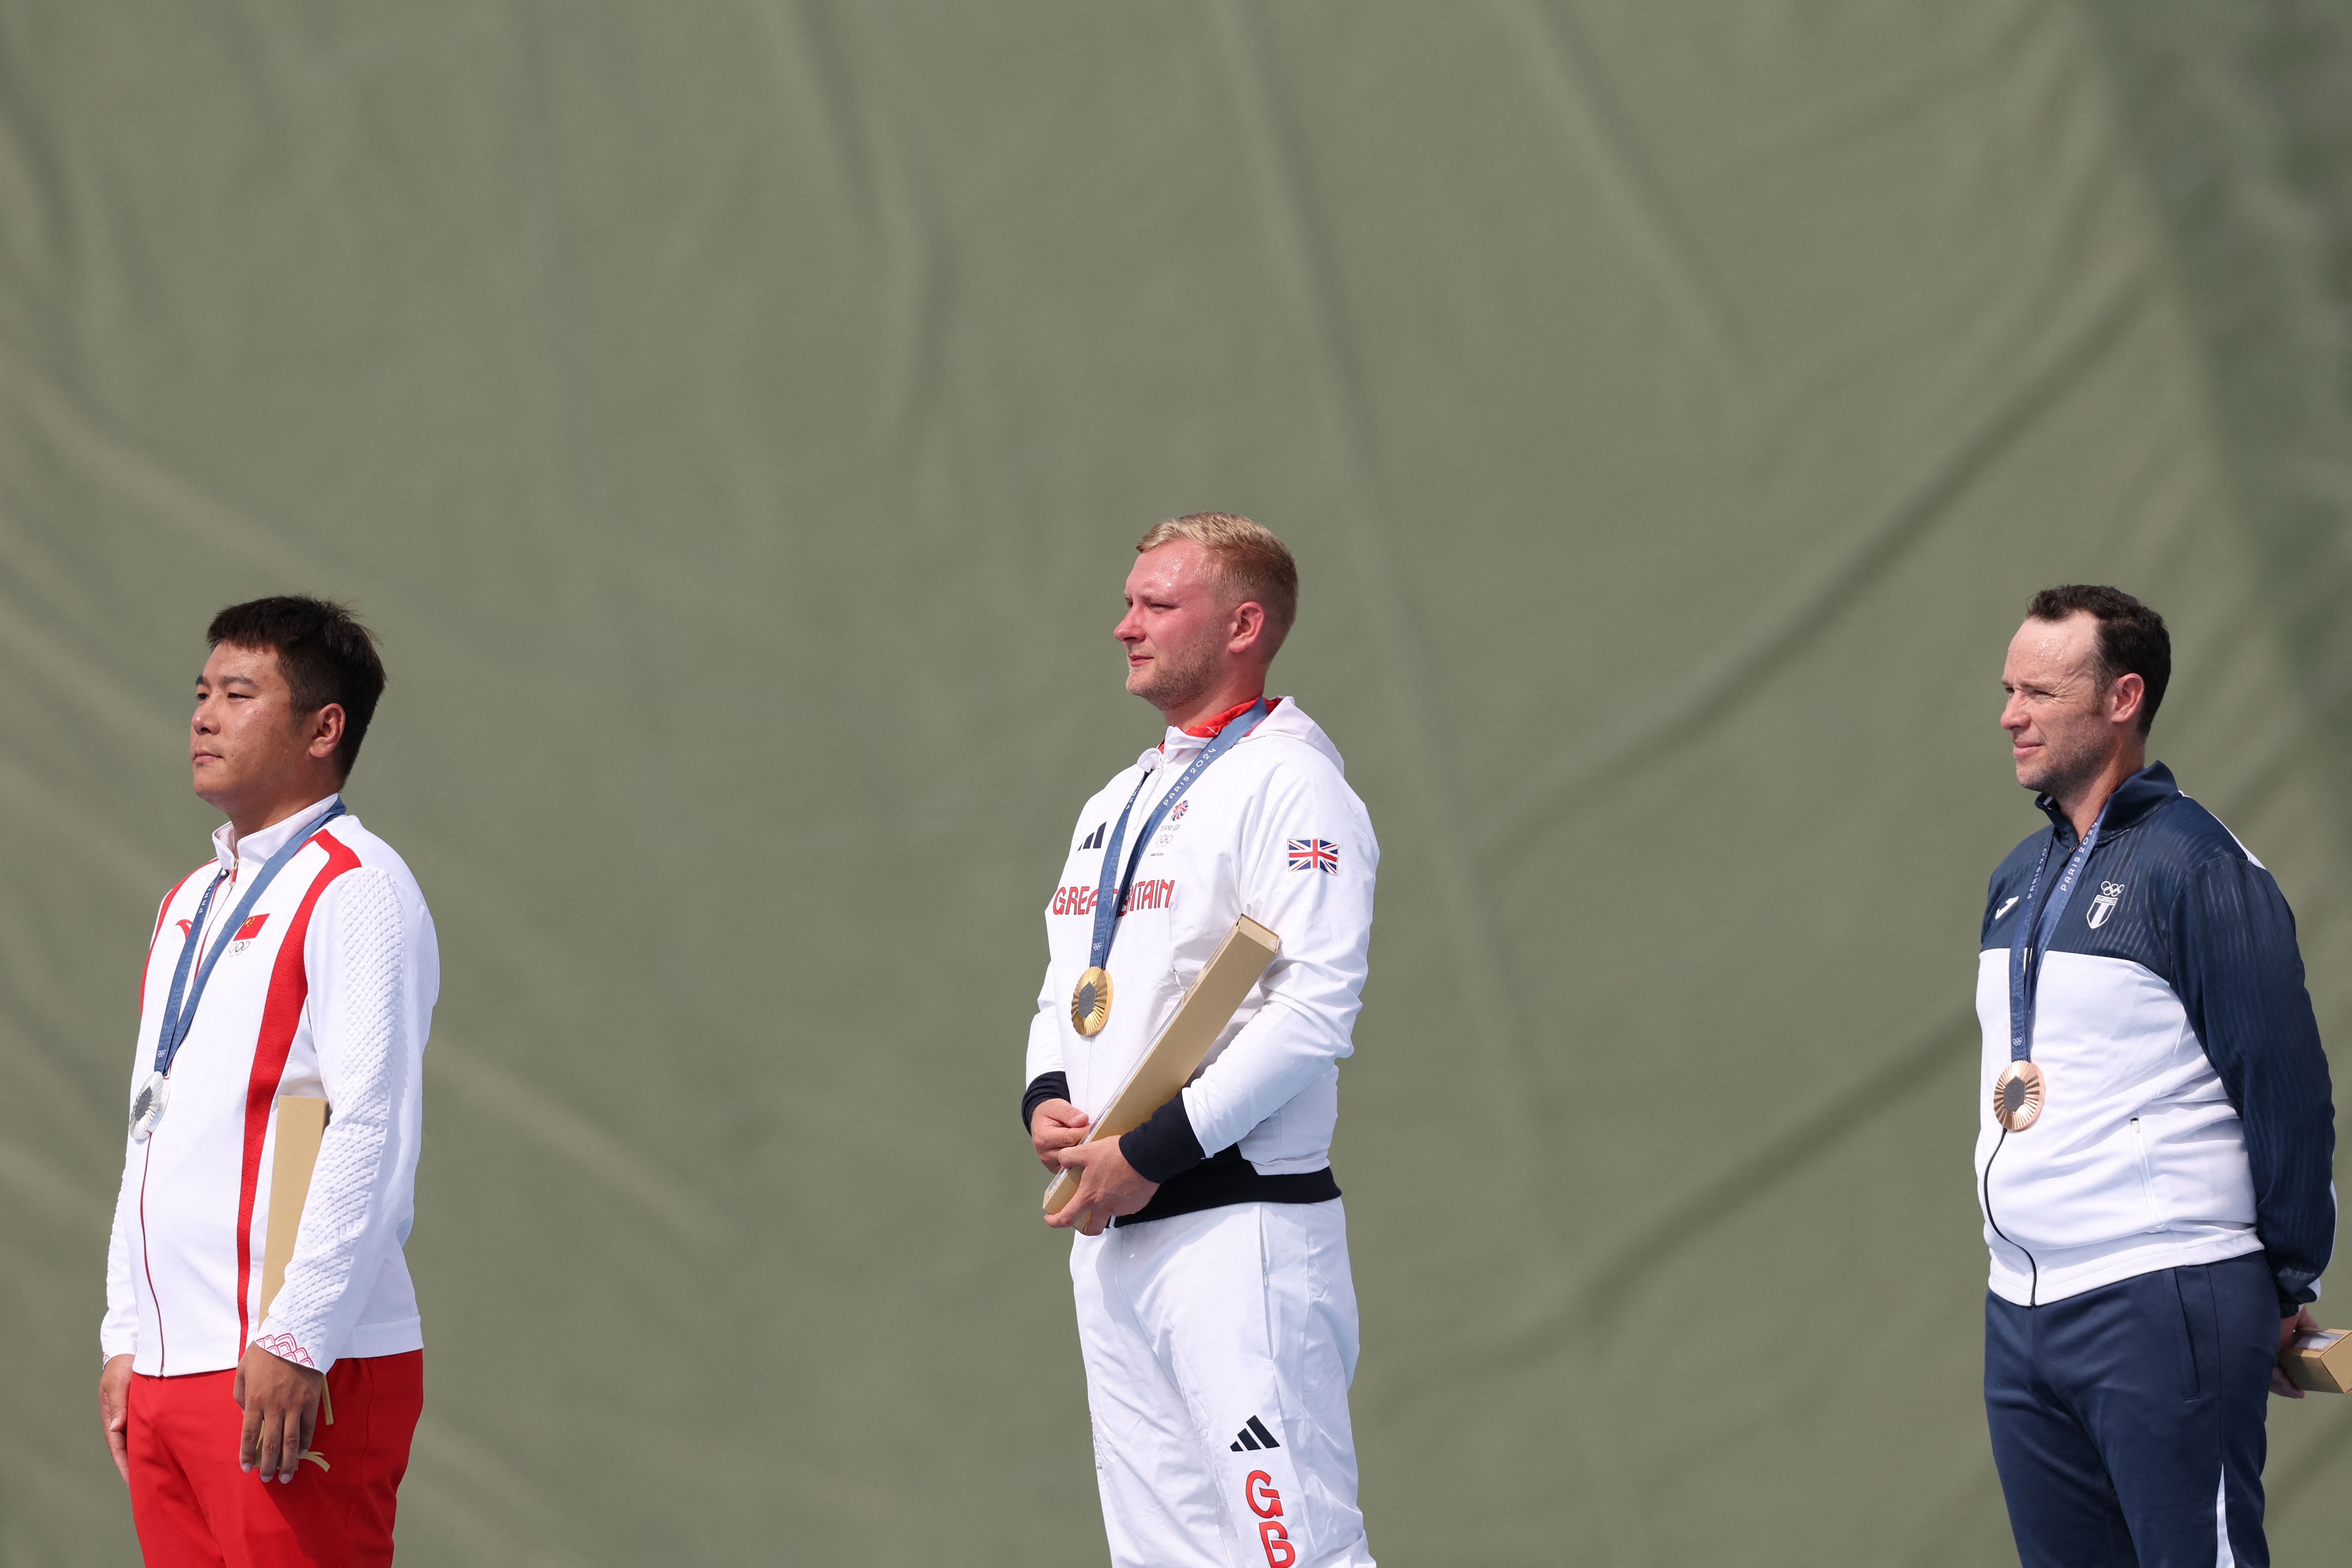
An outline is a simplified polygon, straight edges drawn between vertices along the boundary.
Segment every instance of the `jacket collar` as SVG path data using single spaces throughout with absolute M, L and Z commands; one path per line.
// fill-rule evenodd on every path
M 1167 728 L 1158 751 L 1163 758 L 1188 756 L 1205 745 L 1258 701 L 1265 700 L 1270 711 L 1244 738 L 1255 734 L 1274 713 L 1280 711 L 1284 699 L 1276 697 L 1253 700 L 1192 729 Z
M 257 865 L 265 862 L 306 825 L 310 824 L 339 797 L 331 794 L 268 826 L 236 839 L 232 825 L 224 822 L 212 835 L 218 864 L 223 871 L 235 871 L 240 860 Z
M 1263 738 L 1280 737 L 1300 742 L 1321 753 L 1344 775 L 1345 763 L 1339 752 L 1318 724 L 1300 709 L 1294 696 L 1267 697 L 1271 710 L 1238 745 L 1251 745 Z M 1139 759 L 1139 765 L 1148 770 L 1189 756 L 1207 742 L 1170 726 L 1160 744 L 1145 751 Z
M 2126 778 L 2112 794 L 2105 805 L 2102 837 L 2126 830 L 2159 806 L 2181 795 L 2170 769 L 2160 763 L 2154 763 Z M 2075 837 L 2073 826 L 2054 798 L 2045 794 L 2037 795 L 2035 804 L 2054 824 L 2062 842 L 2071 842 Z
M 1283 700 L 1281 697 L 1265 698 L 1261 695 L 1244 701 L 1212 718 L 1198 724 L 1183 728 L 1181 732 L 1185 735 L 1203 740 L 1213 739 L 1226 727 L 1261 701 L 1266 701 L 1270 710 Z

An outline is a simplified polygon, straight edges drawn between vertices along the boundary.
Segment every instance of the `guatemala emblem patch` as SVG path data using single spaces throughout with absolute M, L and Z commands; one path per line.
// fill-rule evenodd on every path
M 1287 858 L 1289 868 L 1296 871 L 1318 870 L 1327 874 L 1336 874 L 1339 868 L 1339 847 L 1336 843 L 1317 838 L 1295 839 L 1287 840 Z

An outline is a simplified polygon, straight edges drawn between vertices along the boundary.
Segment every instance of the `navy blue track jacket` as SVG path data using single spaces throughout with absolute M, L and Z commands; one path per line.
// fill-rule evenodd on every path
M 2045 845 L 2044 890 L 2054 885 L 2078 838 L 2053 801 L 2038 801 L 2053 824 L 2018 845 L 1990 879 L 1981 932 L 1978 1002 L 1983 1037 L 1976 1164 L 1994 1294 L 2022 1306 L 2052 1301 L 2142 1273 L 2262 1251 L 2276 1285 L 2282 1318 L 2314 1299 L 2335 1242 L 2330 1074 L 2306 991 L 2292 913 L 2269 871 L 2158 763 L 2133 774 L 2108 802 L 2104 825 L 2042 961 L 2031 1056 L 2046 1076 L 2042 1114 L 2025 1131 L 2007 1133 L 1992 1117 L 1991 1083 L 2011 1058 L 2009 950 Z

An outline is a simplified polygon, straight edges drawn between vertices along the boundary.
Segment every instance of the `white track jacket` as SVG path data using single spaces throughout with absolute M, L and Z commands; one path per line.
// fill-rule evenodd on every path
M 219 963 L 172 1068 L 169 1104 L 151 1139 L 128 1142 L 110 1250 L 101 1345 L 106 1357 L 132 1353 L 137 1373 L 174 1376 L 234 1368 L 249 1343 L 321 1372 L 341 1358 L 394 1354 L 422 1347 L 421 1319 L 402 1248 L 411 1226 L 421 1126 L 421 1061 L 438 988 L 437 945 L 432 919 L 411 871 L 390 847 L 346 814 L 320 829 L 266 889 Z M 175 967 L 204 893 L 220 877 L 206 919 L 213 938 L 268 858 L 331 804 L 331 796 L 235 844 L 226 825 L 215 833 L 215 858 L 173 888 L 159 910 L 143 976 L 141 1020 L 125 1110 L 150 1072 Z M 324 1096 L 331 1116 L 282 1289 L 265 1321 L 258 1311 L 275 1139 L 274 1102 L 278 1094 Z
M 1147 763 L 1158 766 L 1134 804 L 1129 838 L 1207 742 L 1177 730 L 1093 795 L 1079 816 L 1059 884 L 1046 909 L 1050 960 L 1029 1032 L 1027 1075 L 1066 1074 L 1070 1102 L 1098 1115 L 1242 913 L 1259 921 L 1281 938 L 1281 951 L 1181 1098 L 1195 1137 L 1208 1156 L 1234 1146 L 1260 1176 L 1326 1170 L 1337 1116 L 1339 1060 L 1348 1056 L 1367 970 L 1378 847 L 1365 806 L 1344 781 L 1342 757 L 1322 730 L 1289 699 L 1278 699 L 1269 715 L 1196 779 L 1146 847 L 1106 966 L 1114 983 L 1108 1026 L 1091 1039 L 1078 1035 L 1070 1017 L 1070 994 L 1087 964 L 1105 844 Z

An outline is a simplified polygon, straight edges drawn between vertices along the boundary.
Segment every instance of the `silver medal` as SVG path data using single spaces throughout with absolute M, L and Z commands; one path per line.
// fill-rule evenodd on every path
M 131 1135 L 134 1142 L 144 1142 L 161 1121 L 169 1098 L 169 1079 L 161 1072 L 152 1072 L 140 1089 L 131 1108 Z

